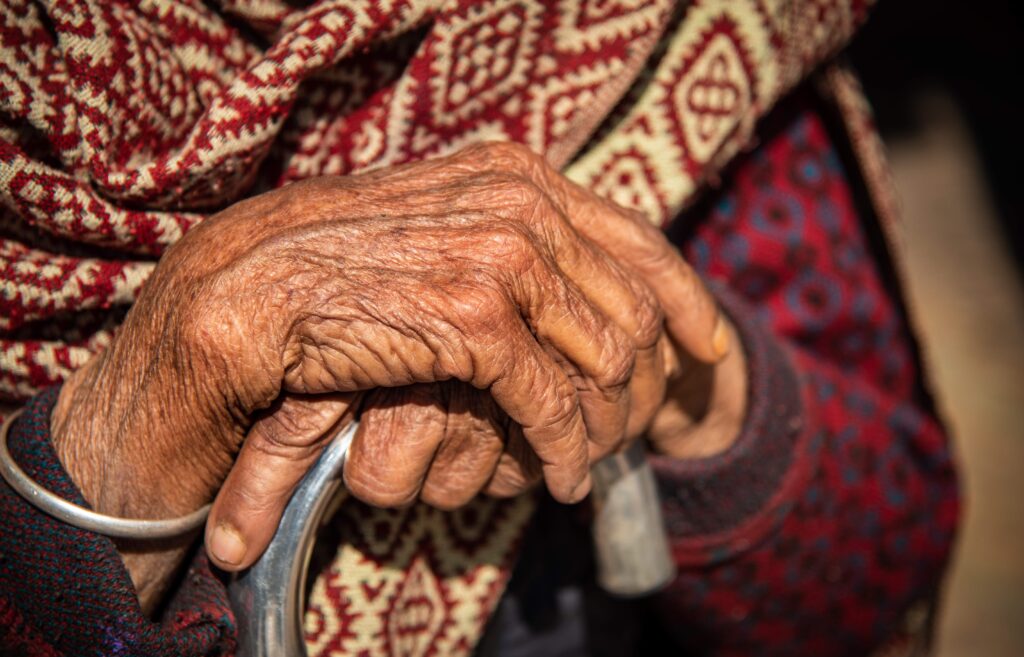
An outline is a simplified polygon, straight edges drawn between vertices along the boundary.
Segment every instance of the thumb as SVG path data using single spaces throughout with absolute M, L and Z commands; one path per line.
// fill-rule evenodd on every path
M 348 412 L 356 395 L 344 394 L 304 396 L 286 394 L 260 419 L 251 427 L 236 461 L 217 496 L 207 521 L 205 539 L 207 551 L 214 564 L 227 571 L 239 571 L 251 566 L 262 554 L 274 535 L 285 507 L 298 483 L 315 462 L 326 444 L 344 421 L 350 419 Z

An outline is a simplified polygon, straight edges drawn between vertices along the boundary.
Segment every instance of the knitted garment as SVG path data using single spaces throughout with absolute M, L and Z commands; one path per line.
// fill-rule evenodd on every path
M 705 0 L 677 5 L 669 0 L 468 2 L 342 0 L 298 8 L 287 2 L 177 2 L 12 2 L 0 8 L 0 393 L 14 403 L 60 381 L 106 344 L 163 250 L 206 215 L 241 198 L 309 176 L 348 173 L 444 154 L 476 140 L 497 139 L 525 142 L 579 182 L 664 224 L 749 140 L 755 121 L 808 71 L 845 41 L 866 11 L 857 0 Z M 306 629 L 313 654 L 460 655 L 471 651 L 502 592 L 533 502 L 525 497 L 505 502 L 479 500 L 451 515 L 419 505 L 405 511 L 384 511 L 346 502 L 336 523 L 347 532 L 331 567 L 314 588 Z M 845 405 L 826 412 L 827 426 L 805 416 L 836 400 L 803 372 L 821 370 L 821 356 L 768 358 L 765 372 L 800 372 L 793 399 L 764 398 L 728 459 L 691 466 L 658 462 L 677 562 L 699 568 L 668 595 L 678 611 L 706 607 L 710 626 L 726 632 L 734 599 L 697 597 L 709 580 L 695 573 L 742 554 L 755 576 L 774 578 L 776 552 L 748 554 L 754 544 L 783 541 L 784 565 L 802 554 L 792 533 L 774 534 L 809 489 L 822 494 L 821 443 L 850 417 Z M 40 526 L 30 549 L 7 549 L 0 563 L 0 615 L 10 631 L 0 646 L 28 646 L 28 654 L 199 654 L 231 649 L 231 616 L 202 557 L 194 564 L 162 626 L 147 625 L 124 593 L 124 573 L 105 580 L 117 610 L 101 628 L 75 604 L 45 604 L 10 592 L 48 590 L 54 555 L 76 553 L 84 589 L 93 581 L 89 560 L 112 567 L 110 541 L 56 525 L 4 495 L 5 527 Z M 927 443 L 935 460 L 901 475 L 896 489 L 943 502 L 942 522 L 916 572 L 875 620 L 849 630 L 853 645 L 869 646 L 892 631 L 907 609 L 932 594 L 955 520 L 955 495 L 940 429 L 908 399 L 914 374 L 899 325 L 889 322 L 887 335 L 900 341 L 901 386 L 885 404 L 909 402 L 915 424 L 878 428 L 877 447 L 883 448 L 898 430 Z M 43 481 L 71 498 L 77 495 L 45 444 L 50 395 L 38 397 L 18 434 L 32 445 L 20 455 L 51 472 Z M 750 247 L 713 234 L 689 254 L 706 274 L 748 281 L 760 270 L 720 269 Z M 781 326 L 746 331 L 752 351 L 794 317 L 828 333 L 830 319 L 803 318 L 798 299 Z M 898 527 L 915 532 L 930 518 L 895 514 L 870 520 L 870 533 Z M 23 557 L 42 574 L 28 583 L 16 577 Z M 744 307 L 770 282 L 760 281 L 734 314 L 757 315 Z M 747 467 L 732 479 L 718 476 L 736 461 Z M 719 481 L 746 488 L 742 502 Z M 880 289 L 871 302 L 894 312 Z M 863 476 L 874 483 L 876 461 L 869 461 Z M 101 594 L 84 607 L 100 614 Z M 812 507 L 805 519 L 835 510 Z

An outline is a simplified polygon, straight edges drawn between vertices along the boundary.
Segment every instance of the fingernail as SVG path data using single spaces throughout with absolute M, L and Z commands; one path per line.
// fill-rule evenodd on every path
M 728 353 L 730 344 L 730 340 L 727 326 L 723 317 L 719 314 L 712 336 L 712 347 L 715 354 L 716 358 L 720 359 Z
M 592 485 L 592 479 L 589 471 L 586 476 L 573 490 L 571 494 L 572 498 L 571 503 L 576 503 L 581 501 L 590 492 Z
M 224 564 L 237 565 L 241 563 L 245 556 L 246 550 L 245 542 L 237 531 L 232 527 L 226 524 L 218 524 L 212 533 L 208 547 L 213 556 Z

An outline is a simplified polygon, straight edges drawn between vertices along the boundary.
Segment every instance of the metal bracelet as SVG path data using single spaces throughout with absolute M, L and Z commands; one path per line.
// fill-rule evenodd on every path
M 15 462 L 8 448 L 8 435 L 10 427 L 22 411 L 18 410 L 5 420 L 0 431 L 0 474 L 7 483 L 27 501 L 43 512 L 72 526 L 114 538 L 142 540 L 152 540 L 173 538 L 195 531 L 203 525 L 212 505 L 208 504 L 186 516 L 161 520 L 128 519 L 104 515 L 76 505 L 43 488 L 26 474 Z

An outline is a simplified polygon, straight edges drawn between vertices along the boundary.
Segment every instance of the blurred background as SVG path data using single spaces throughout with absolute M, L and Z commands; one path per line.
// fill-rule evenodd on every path
M 851 47 L 850 56 L 876 112 L 903 205 L 909 294 L 924 341 L 936 394 L 954 433 L 963 473 L 966 510 L 938 636 L 940 657 L 1018 657 L 1024 655 L 1024 288 L 1021 265 L 1024 260 L 1024 185 L 1018 178 L 1024 153 L 1024 104 L 1016 87 L 1024 80 L 1024 24 L 1021 4 L 1005 0 L 945 1 L 889 0 L 878 3 L 868 24 Z

